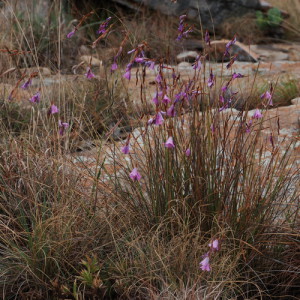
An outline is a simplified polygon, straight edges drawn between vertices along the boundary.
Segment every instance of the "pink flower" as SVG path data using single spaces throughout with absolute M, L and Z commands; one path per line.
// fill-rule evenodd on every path
M 174 104 L 173 104 L 168 108 L 167 113 L 167 115 L 171 117 L 175 117 L 176 113 Z
M 40 101 L 40 92 L 38 92 L 33 96 L 32 97 L 29 101 L 33 103 L 39 103 Z
M 126 146 L 121 147 L 121 152 L 125 154 L 129 154 L 130 150 L 129 144 L 124 145 Z
M 209 243 L 208 246 L 213 250 L 218 251 L 219 249 L 219 241 L 220 240 L 216 239 L 211 242 L 213 243 Z
M 212 88 L 214 85 L 215 77 L 212 72 L 212 70 L 211 70 L 209 79 L 208 80 L 208 87 Z
M 204 258 L 200 263 L 200 268 L 204 271 L 209 271 L 207 272 L 211 271 L 211 270 L 209 262 L 209 257 L 207 253 L 204 257 Z
M 166 148 L 175 148 L 174 141 L 173 142 L 173 137 L 169 137 L 164 145 L 165 145 Z
M 262 118 L 263 116 L 258 108 L 257 110 L 256 108 L 255 114 L 254 112 L 253 118 L 258 119 Z
M 97 34 L 103 34 L 105 33 L 109 23 L 111 19 L 111 17 L 108 17 L 105 21 L 101 23 L 97 32 Z
M 76 30 L 75 29 L 67 34 L 67 38 L 70 38 L 75 34 Z
M 87 79 L 91 79 L 95 77 L 94 73 L 92 72 L 90 67 L 87 68 L 87 73 L 85 73 L 85 75 Z
M 261 95 L 261 99 L 265 99 L 269 100 L 268 102 L 268 106 L 269 105 L 273 106 L 272 95 L 273 94 L 268 91 L 267 91 Z
M 156 115 L 155 119 L 154 122 L 155 120 L 155 125 L 162 125 L 164 121 L 163 117 L 161 112 L 158 112 Z
M 114 62 L 111 67 L 111 71 L 114 71 L 118 69 L 118 66 L 116 62 Z
M 230 56 L 229 50 L 232 45 L 236 43 L 236 36 L 234 36 L 234 38 L 226 44 L 226 49 L 224 53 L 224 56 Z
M 141 176 L 137 169 L 138 168 L 134 168 L 130 174 L 131 175 L 129 175 L 132 180 L 135 181 L 139 181 L 141 178 Z
M 31 78 L 30 78 L 20 87 L 23 89 L 27 89 L 31 84 Z
M 59 128 L 59 133 L 62 137 L 64 134 L 65 130 L 69 127 L 69 123 L 63 122 L 62 123 L 60 119 L 58 122 L 60 130 Z
M 171 99 L 166 95 L 164 95 L 162 102 L 165 104 L 167 104 L 171 102 Z
M 155 105 L 159 105 L 158 93 L 156 93 L 152 100 L 152 101 Z
M 123 76 L 125 78 L 129 80 L 131 79 L 131 72 L 129 69 L 128 72 L 127 70 Z
M 160 73 L 158 73 L 158 76 L 157 74 L 156 79 L 157 83 L 161 83 L 162 79 L 162 77 Z
M 242 78 L 245 76 L 240 73 L 235 73 L 235 71 L 232 75 L 232 79 Z
M 190 148 L 187 148 L 186 152 L 185 150 L 185 154 L 188 158 L 191 154 L 191 152 Z
M 210 36 L 208 30 L 206 30 L 205 37 L 205 43 L 210 46 L 211 41 L 210 40 Z
M 58 107 L 55 105 L 53 103 L 48 111 L 49 116 L 51 113 L 52 115 L 58 113 L 59 111 Z
M 125 72 L 126 73 L 122 76 L 125 78 L 129 80 L 131 79 L 131 73 L 132 63 L 128 63 L 130 64 L 127 64 Z

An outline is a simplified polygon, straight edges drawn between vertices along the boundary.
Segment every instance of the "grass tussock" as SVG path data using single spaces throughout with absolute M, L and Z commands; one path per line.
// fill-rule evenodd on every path
M 248 97 L 252 101 L 240 102 L 240 94 L 232 93 L 231 86 L 248 78 L 216 78 L 205 58 L 209 45 L 195 62 L 195 68 L 189 79 L 182 79 L 177 72 L 164 63 L 174 56 L 167 43 L 157 52 L 150 48 L 153 34 L 150 29 L 151 18 L 139 27 L 135 20 L 128 22 L 117 17 L 113 22 L 120 22 L 125 32 L 132 26 L 125 49 L 136 49 L 130 54 L 124 53 L 115 59 L 118 69 L 114 72 L 105 64 L 99 68 L 86 64 L 78 67 L 76 75 L 43 78 L 40 73 L 26 90 L 30 96 L 40 90 L 41 100 L 23 101 L 8 100 L 7 92 L 1 93 L 0 158 L 0 293 L 4 299 L 246 299 L 298 298 L 299 294 L 299 268 L 300 258 L 298 169 L 293 156 L 296 140 L 290 140 L 282 149 L 276 132 L 265 134 L 272 99 L 275 105 L 300 92 L 297 82 L 291 79 L 269 85 L 259 84 L 257 95 L 252 87 L 257 83 L 249 82 L 252 92 Z M 11 31 L 17 42 L 13 47 L 25 48 L 32 52 L 30 60 L 23 52 L 2 68 L 38 65 L 51 43 L 46 40 L 43 48 L 39 43 L 46 32 L 32 36 L 33 24 L 32 20 L 21 32 L 24 20 L 18 14 L 18 8 L 6 3 L 20 31 L 18 37 L 14 27 Z M 76 141 L 98 140 L 92 163 L 83 159 L 80 167 L 75 161 Z M 93 16 L 84 23 L 86 27 L 67 40 L 68 26 L 59 28 L 56 42 L 71 45 L 79 42 L 84 29 L 93 28 Z M 151 62 L 155 63 L 155 79 L 153 84 L 157 93 L 152 101 L 145 97 L 145 72 L 152 70 Z M 138 75 L 130 79 L 137 82 L 132 89 L 139 89 L 143 106 L 150 109 L 141 110 L 129 90 L 127 80 L 135 67 L 139 69 Z M 6 83 L 23 91 L 21 87 L 31 75 L 29 70 L 25 74 L 16 72 L 5 77 Z M 53 59 L 47 67 L 63 69 L 68 67 L 63 54 Z M 99 48 L 114 42 L 116 33 L 108 26 L 109 35 L 98 44 Z M 123 128 L 133 131 L 121 142 L 112 140 L 122 138 L 116 131 Z M 60 10 L 59 1 L 53 1 L 49 15 Z M 161 34 L 171 34 L 173 29 L 167 27 Z M 90 46 L 94 33 L 85 37 Z M 254 115 L 248 112 L 254 107 L 258 109 Z M 127 65 L 126 73 L 120 68 L 122 64 Z M 238 103 L 239 111 L 232 110 Z M 136 130 L 131 127 L 143 124 Z

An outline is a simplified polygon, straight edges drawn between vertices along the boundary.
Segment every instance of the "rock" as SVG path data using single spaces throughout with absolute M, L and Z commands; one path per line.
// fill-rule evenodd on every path
M 177 55 L 177 61 L 180 62 L 194 62 L 198 55 L 199 54 L 195 51 L 184 51 Z
M 85 62 L 87 64 L 93 66 L 102 66 L 102 61 L 92 56 L 84 55 L 80 57 L 80 60 Z
M 183 62 L 179 63 L 177 67 L 178 67 L 179 70 L 182 70 L 191 69 L 192 65 L 191 63 L 187 62 Z
M 256 62 L 259 60 L 259 56 L 254 52 L 250 49 L 250 47 L 244 44 L 237 41 L 233 46 L 232 44 L 230 51 L 229 51 L 232 56 L 237 54 L 237 60 L 239 61 L 252 62 Z M 230 41 L 228 40 L 217 40 L 211 42 L 210 55 L 210 57 L 212 57 L 217 61 L 222 61 L 224 58 L 224 53 L 226 48 L 226 44 Z M 227 61 L 230 58 L 226 58 Z
M 292 100 L 291 101 L 292 104 L 298 106 L 300 106 L 300 97 L 296 98 Z
M 287 51 L 283 49 L 284 50 L 277 49 L 272 45 L 251 45 L 250 49 L 258 55 L 260 60 L 265 61 L 278 61 L 289 60 L 289 55 Z
M 240 17 L 245 14 L 251 12 L 255 13 L 255 10 L 261 9 L 261 4 L 259 0 L 234 0 L 230 1 L 222 0 L 212 0 L 208 1 L 204 0 L 192 0 L 178 1 L 176 2 L 168 0 L 113 0 L 113 1 L 126 6 L 132 9 L 139 10 L 141 9 L 141 4 L 155 10 L 157 10 L 164 14 L 168 15 L 179 16 L 185 13 L 189 19 L 197 21 L 199 20 L 199 11 L 200 13 L 201 23 L 206 28 L 212 29 L 213 25 L 218 26 L 224 22 L 227 19 L 231 17 Z M 212 24 L 211 20 L 215 22 Z
M 43 76 L 50 76 L 51 74 L 51 70 L 49 68 L 43 67 L 32 67 L 28 68 L 23 68 L 19 70 L 23 73 L 26 72 L 26 74 L 29 74 L 36 73 L 36 72 Z

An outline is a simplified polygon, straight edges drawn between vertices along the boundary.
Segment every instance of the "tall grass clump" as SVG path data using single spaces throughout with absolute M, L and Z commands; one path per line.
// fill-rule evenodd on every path
M 1 116 L 0 136 L 0 292 L 3 299 L 240 299 L 282 297 L 297 298 L 299 290 L 299 192 L 297 184 L 298 169 L 294 162 L 293 151 L 296 144 L 292 139 L 282 146 L 276 132 L 269 131 L 269 111 L 277 94 L 272 85 L 267 86 L 258 97 L 259 103 L 254 111 L 249 110 L 253 104 L 246 101 L 238 111 L 234 109 L 238 97 L 232 88 L 234 81 L 247 80 L 244 75 L 230 71 L 235 59 L 230 54 L 230 48 L 236 42 L 234 37 L 227 45 L 225 55 L 231 60 L 223 69 L 224 77 L 217 77 L 207 60 L 210 44 L 209 32 L 204 33 L 206 46 L 203 53 L 196 58 L 189 79 L 182 78 L 175 67 L 166 64 L 166 60 L 147 56 L 150 45 L 145 41 L 137 41 L 129 32 L 125 32 L 120 46 L 114 54 L 112 64 L 101 73 L 90 64 L 84 67 L 86 73 L 53 83 L 50 89 L 42 81 L 37 91 L 31 80 L 34 75 L 22 74 L 10 79 L 15 89 L 21 87 L 32 95 L 25 119 L 21 118 L 23 106 L 14 105 L 13 96 L 3 98 L 4 111 Z M 73 154 L 75 139 L 91 139 L 101 140 L 91 157 Z M 100 22 L 95 40 L 89 42 L 96 50 L 103 39 L 109 39 L 114 19 L 108 17 Z M 91 12 L 83 16 L 71 30 L 59 35 L 71 43 L 95 14 Z M 176 43 L 180 46 L 181 41 L 194 29 L 185 23 L 185 16 L 181 16 Z M 137 127 L 122 141 L 112 141 L 119 137 L 115 133 L 120 126 Z M 148 100 L 146 86 L 147 72 L 153 77 L 154 95 Z M 139 89 L 140 100 L 130 98 L 130 90 Z M 130 51 L 124 51 L 131 43 L 135 44 Z

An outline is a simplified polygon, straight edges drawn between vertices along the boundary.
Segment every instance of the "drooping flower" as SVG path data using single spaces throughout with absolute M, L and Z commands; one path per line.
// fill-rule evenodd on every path
M 27 89 L 31 84 L 31 78 L 30 78 L 20 87 L 23 89 Z
M 230 56 L 229 50 L 232 45 L 236 43 L 236 36 L 234 36 L 234 38 L 226 44 L 226 48 L 224 54 L 224 56 Z
M 95 75 L 92 71 L 90 67 L 87 68 L 87 73 L 85 73 L 85 75 L 87 79 L 91 79 L 95 77 Z
M 52 115 L 58 113 L 59 111 L 58 107 L 56 105 L 52 104 L 49 109 L 48 112 L 49 116 L 51 114 Z
M 206 30 L 205 37 L 205 43 L 210 46 L 211 45 L 210 36 L 208 30 Z
M 253 118 L 258 119 L 262 118 L 263 116 L 260 110 L 258 109 L 256 109 L 255 114 L 254 112 Z
M 268 105 L 269 105 L 273 106 L 272 95 L 273 94 L 269 91 L 267 91 L 261 95 L 261 99 L 267 99 L 268 101 Z
M 73 30 L 67 34 L 67 38 L 70 38 L 75 34 L 76 30 L 75 28 L 74 30 Z
M 219 241 L 220 240 L 216 239 L 212 241 L 213 242 L 208 244 L 208 245 L 212 250 L 217 251 L 219 250 Z
M 221 94 L 219 98 L 219 99 L 221 103 L 225 103 L 225 100 L 223 96 Z
M 211 69 L 209 80 L 208 78 L 208 87 L 212 88 L 214 86 L 215 76 L 214 77 L 213 73 Z
M 169 137 L 164 145 L 165 145 L 166 148 L 175 148 L 175 143 L 174 145 L 173 137 Z
M 127 54 L 131 54 L 135 52 L 136 50 L 137 52 L 137 49 L 133 49 L 129 51 L 128 50 Z
M 145 63 L 147 59 L 143 57 L 136 57 L 134 61 L 137 63 Z
M 125 78 L 129 80 L 131 79 L 131 72 L 129 69 L 128 72 L 127 70 L 123 76 Z
M 160 73 L 159 72 L 155 79 L 157 83 L 161 83 L 162 79 L 162 77 Z
M 253 123 L 251 119 L 248 124 L 247 122 L 245 125 L 246 125 L 246 133 L 250 133 L 251 132 L 252 124 Z
M 206 255 L 205 253 L 204 258 L 200 263 L 200 268 L 204 271 L 209 271 L 207 272 L 211 271 L 211 270 L 209 262 L 209 257 L 207 253 Z
M 235 71 L 232 75 L 232 79 L 242 78 L 245 76 L 240 73 L 235 73 Z
M 61 122 L 61 120 L 58 121 L 59 127 L 59 133 L 62 137 L 64 134 L 65 130 L 69 127 L 69 123 L 65 122 Z
M 132 63 L 128 63 L 130 64 L 127 64 L 125 72 L 126 73 L 122 76 L 125 78 L 129 80 L 131 79 L 131 69 L 133 64 Z
M 155 96 L 152 98 L 152 101 L 156 106 L 159 105 L 158 93 L 156 92 Z
M 162 112 L 158 112 L 156 115 L 155 119 L 154 122 L 155 120 L 155 125 L 162 125 L 164 121 L 162 114 Z
M 148 61 L 144 64 L 151 70 L 154 70 L 155 66 L 155 61 Z
M 130 150 L 130 148 L 129 144 L 124 145 L 126 146 L 121 147 L 121 152 L 125 154 L 129 154 Z
M 200 55 L 198 55 L 195 60 L 195 62 L 193 66 L 193 69 L 196 70 L 201 70 L 202 62 L 201 64 L 200 57 L 201 59 Z
M 224 92 L 227 91 L 228 88 L 228 84 L 224 85 L 221 89 L 223 93 Z
M 178 36 L 177 36 L 176 40 L 179 41 L 182 39 L 185 26 L 184 27 L 184 23 L 186 16 L 187 15 L 181 15 L 179 18 Z
M 162 100 L 163 103 L 166 104 L 171 103 L 171 99 L 165 94 Z
M 168 108 L 167 113 L 167 115 L 171 117 L 175 117 L 176 113 L 174 104 L 173 104 Z
M 190 148 L 187 148 L 185 152 L 185 154 L 188 158 L 191 154 L 191 152 Z
M 137 169 L 138 168 L 134 168 L 130 174 L 129 173 L 130 178 L 134 181 L 139 181 L 141 178 L 141 176 Z
M 118 69 L 118 66 L 115 60 L 114 62 L 111 66 L 111 70 L 112 72 Z
M 103 34 L 105 33 L 109 23 L 111 19 L 111 17 L 108 17 L 105 21 L 101 23 L 97 32 L 97 34 Z
M 40 92 L 38 92 L 34 95 L 33 95 L 29 101 L 33 103 L 39 103 L 40 101 Z

